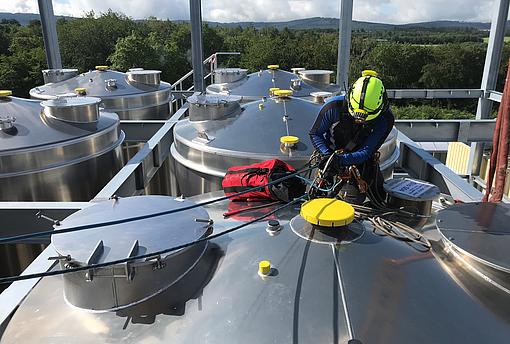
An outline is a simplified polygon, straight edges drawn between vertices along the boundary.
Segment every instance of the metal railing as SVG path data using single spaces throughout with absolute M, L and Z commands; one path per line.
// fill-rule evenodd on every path
M 192 81 L 193 75 L 193 69 L 172 84 L 172 91 L 176 96 L 172 101 L 172 107 L 174 112 L 181 108 L 185 102 L 185 98 L 193 93 L 194 86 Z M 208 57 L 203 61 L 203 65 L 208 68 L 209 72 L 204 77 L 204 81 L 213 83 L 213 79 L 212 77 L 214 72 L 218 67 L 218 56 L 235 55 L 240 55 L 240 52 L 216 52 Z M 186 88 L 185 84 L 191 83 L 190 87 Z

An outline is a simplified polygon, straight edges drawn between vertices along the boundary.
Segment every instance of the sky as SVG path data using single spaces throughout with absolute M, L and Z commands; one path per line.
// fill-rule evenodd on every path
M 438 20 L 480 21 L 489 22 L 492 16 L 491 9 L 496 0 L 354 0 L 354 11 L 353 18 L 356 20 L 399 24 Z M 283 21 L 313 17 L 338 17 L 340 0 L 202 0 L 202 14 L 204 20 L 223 22 L 254 21 Z M 136 19 L 154 16 L 163 19 L 189 19 L 189 0 L 53 0 L 54 12 L 60 15 L 81 16 L 86 12 L 93 10 L 98 13 L 111 9 L 125 14 Z M 13 12 L 38 13 L 37 0 L 0 0 L 0 12 Z

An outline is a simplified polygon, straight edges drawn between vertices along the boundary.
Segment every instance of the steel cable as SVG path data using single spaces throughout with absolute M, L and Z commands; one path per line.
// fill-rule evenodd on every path
M 218 233 L 187 243 L 162 250 L 140 255 L 111 261 L 102 263 L 93 264 L 70 268 L 65 270 L 57 270 L 38 273 L 0 278 L 0 284 L 4 284 L 24 280 L 60 275 L 105 267 L 142 259 L 154 258 L 163 254 L 180 250 L 194 245 L 203 242 L 218 238 L 227 234 L 237 231 L 254 223 L 264 219 L 274 214 L 279 211 L 304 200 L 305 197 L 303 196 L 274 209 L 252 220 Z
M 293 173 L 260 186 L 254 187 L 244 191 L 228 196 L 221 197 L 211 200 L 183 207 L 156 213 L 105 222 L 84 225 L 80 226 L 61 229 L 56 229 L 32 233 L 0 238 L 0 244 L 39 237 L 74 232 L 91 229 L 115 225 L 147 219 L 176 213 L 192 209 L 237 197 L 250 192 L 257 191 L 266 187 L 274 185 L 294 177 L 300 174 L 316 168 L 316 165 L 303 168 Z

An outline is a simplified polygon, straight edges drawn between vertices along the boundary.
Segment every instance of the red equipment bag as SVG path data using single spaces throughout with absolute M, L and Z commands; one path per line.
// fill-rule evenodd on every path
M 255 187 L 264 185 L 296 172 L 292 166 L 280 160 L 275 159 L 245 166 L 235 166 L 229 168 L 222 182 L 222 186 L 226 195 L 229 196 L 248 190 Z M 231 198 L 233 201 L 256 200 L 275 200 L 288 202 L 304 194 L 306 186 L 302 180 L 296 177 L 292 177 L 282 182 L 253 191 Z

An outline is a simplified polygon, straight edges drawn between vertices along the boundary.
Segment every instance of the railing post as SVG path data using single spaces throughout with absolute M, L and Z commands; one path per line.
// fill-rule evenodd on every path
M 193 76 L 194 90 L 198 92 L 203 92 L 204 90 L 203 58 L 202 35 L 202 27 L 201 4 L 201 0 L 190 0 L 190 9 L 191 31 L 192 55 L 193 72 Z
M 353 0 L 341 0 L 340 13 L 339 32 L 338 55 L 336 83 L 342 87 L 348 88 L 349 78 L 350 50 L 351 44 L 352 19 L 353 7 Z
M 494 9 L 484 69 L 482 79 L 481 88 L 484 92 L 484 96 L 479 99 L 476 116 L 476 119 L 484 119 L 489 118 L 492 110 L 492 101 L 487 99 L 488 91 L 495 90 L 500 66 L 506 26 L 510 2 L 510 0 L 496 0 L 493 5 Z M 481 166 L 484 147 L 483 143 L 472 143 L 470 157 L 468 164 L 468 174 L 471 178 L 480 174 L 480 170 Z

